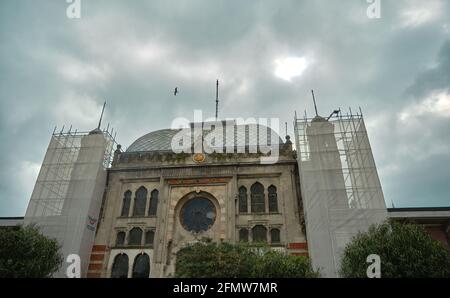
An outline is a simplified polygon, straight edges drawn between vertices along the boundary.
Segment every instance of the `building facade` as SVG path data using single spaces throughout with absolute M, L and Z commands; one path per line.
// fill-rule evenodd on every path
M 307 255 L 307 249 L 296 155 L 288 135 L 284 143 L 280 138 L 276 144 L 279 148 L 279 158 L 275 164 L 264 164 L 260 162 L 261 154 L 248 152 L 252 145 L 258 144 L 258 139 L 252 140 L 247 131 L 244 152 L 203 154 L 173 153 L 169 145 L 177 130 L 163 130 L 150 133 L 137 140 L 124 153 L 119 149 L 115 151 L 113 162 L 108 172 L 107 185 L 89 266 L 88 277 L 137 277 L 141 276 L 164 277 L 173 275 L 177 252 L 185 246 L 206 237 L 216 241 L 241 242 L 267 242 L 270 246 L 296 254 Z M 264 129 L 258 125 L 257 130 Z

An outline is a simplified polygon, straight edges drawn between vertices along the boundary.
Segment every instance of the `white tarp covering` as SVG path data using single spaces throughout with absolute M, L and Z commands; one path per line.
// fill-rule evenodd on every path
M 296 142 L 303 200 L 309 253 L 314 267 L 321 270 L 323 277 L 337 277 L 339 273 L 341 253 L 351 238 L 359 232 L 366 231 L 371 224 L 383 221 L 387 215 L 385 202 L 368 138 L 362 115 L 348 116 L 339 116 L 330 121 L 318 116 L 313 119 L 295 119 Z
M 90 134 L 53 134 L 39 174 L 25 215 L 24 224 L 36 224 L 44 235 L 55 239 L 59 242 L 64 259 L 63 265 L 58 272 L 53 275 L 57 277 L 66 277 L 66 268 L 69 263 L 65 262 L 68 255 L 73 254 L 79 255 L 81 259 L 81 276 L 85 276 L 95 235 L 100 208 L 106 181 L 106 167 L 112 147 L 112 140 L 105 134 L 101 132 Z

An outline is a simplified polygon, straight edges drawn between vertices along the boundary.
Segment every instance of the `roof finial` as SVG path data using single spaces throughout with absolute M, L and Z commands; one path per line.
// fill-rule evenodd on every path
M 312 91 L 311 89 L 313 100 L 315 111 L 317 117 L 318 115 L 318 114 L 315 98 L 313 89 Z
M 219 81 L 217 78 L 216 85 L 216 111 L 215 116 L 217 122 L 218 119 L 218 104 L 219 102 L 218 97 L 218 93 Z
M 106 104 L 106 99 L 105 102 L 104 102 L 101 114 L 98 125 L 98 129 L 100 129 L 101 124 L 105 108 Z

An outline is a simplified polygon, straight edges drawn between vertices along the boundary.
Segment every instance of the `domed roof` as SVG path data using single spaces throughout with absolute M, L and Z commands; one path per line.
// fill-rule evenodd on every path
M 267 139 L 263 137 L 261 139 L 261 145 L 270 144 L 283 144 L 282 140 L 276 132 L 266 126 L 257 124 L 239 125 L 234 124 L 232 125 L 223 125 L 223 134 L 222 147 L 234 145 L 235 146 L 256 146 L 260 144 L 259 131 L 264 137 L 264 131 L 267 131 Z M 163 129 L 161 130 L 151 132 L 139 138 L 135 141 L 127 148 L 126 152 L 138 152 L 161 151 L 172 151 L 172 139 L 179 133 L 186 136 L 191 135 L 191 144 L 194 144 L 193 130 L 171 129 Z M 205 138 L 214 130 L 206 129 L 204 125 L 203 130 L 203 138 Z M 275 140 L 272 142 L 271 132 L 276 136 Z M 233 129 L 234 131 L 234 143 L 231 138 L 233 137 Z M 192 123 L 190 127 L 194 127 Z
M 147 134 L 139 138 L 135 141 L 127 148 L 126 152 L 135 152 L 156 151 L 166 151 L 171 149 L 171 140 L 177 133 L 181 131 L 181 129 L 176 130 L 168 129 L 161 129 L 163 130 L 154 131 Z

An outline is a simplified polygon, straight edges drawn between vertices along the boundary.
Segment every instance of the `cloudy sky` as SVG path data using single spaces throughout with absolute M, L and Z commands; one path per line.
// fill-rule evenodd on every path
M 81 0 L 81 19 L 68 19 L 66 11 L 68 5 L 65 0 L 1 0 L 0 5 L 0 140 L 3 148 L 0 157 L 0 216 L 23 216 L 54 126 L 72 125 L 80 130 L 90 130 L 96 126 L 103 101 L 108 101 L 105 118 L 118 132 L 118 141 L 126 147 L 138 137 L 153 130 L 170 127 L 172 120 L 177 117 L 193 118 L 193 109 L 202 109 L 205 116 L 214 116 L 215 79 L 220 79 L 220 117 L 278 117 L 282 123 L 288 122 L 291 136 L 294 111 L 313 113 L 310 90 L 315 89 L 320 114 L 327 115 L 335 108 L 362 107 L 385 196 L 388 206 L 393 201 L 396 207 L 427 206 L 450 206 L 450 1 L 381 0 L 381 14 L 379 19 L 367 18 L 367 0 L 329 1 L 208 0 L 170 1 Z M 172 89 L 179 86 L 180 94 L 174 98 Z

